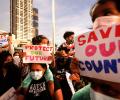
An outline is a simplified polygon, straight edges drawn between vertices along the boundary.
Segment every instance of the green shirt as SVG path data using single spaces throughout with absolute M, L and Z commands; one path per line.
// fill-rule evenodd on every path
M 91 100 L 90 97 L 90 84 L 88 84 L 88 85 L 79 90 L 73 95 L 71 100 Z

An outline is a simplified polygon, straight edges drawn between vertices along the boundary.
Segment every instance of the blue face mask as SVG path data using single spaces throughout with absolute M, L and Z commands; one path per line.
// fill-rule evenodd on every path
M 42 78 L 43 74 L 43 72 L 41 71 L 31 71 L 30 74 L 31 78 L 35 80 L 38 80 Z

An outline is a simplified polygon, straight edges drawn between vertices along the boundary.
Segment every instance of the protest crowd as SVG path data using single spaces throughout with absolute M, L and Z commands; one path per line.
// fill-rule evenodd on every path
M 119 25 L 120 19 L 120 0 L 97 0 L 90 10 L 91 19 L 93 22 L 93 30 L 85 34 L 81 34 L 75 37 L 75 33 L 69 30 L 64 33 L 63 37 L 65 41 L 56 49 L 55 53 L 53 53 L 53 48 L 50 44 L 48 38 L 43 35 L 39 35 L 32 38 L 31 44 L 23 46 L 23 50 L 19 51 L 12 51 L 11 42 L 9 38 L 8 42 L 8 46 L 0 47 L 0 100 L 120 100 L 120 71 L 119 64 L 120 60 L 119 56 L 120 50 L 120 23 Z

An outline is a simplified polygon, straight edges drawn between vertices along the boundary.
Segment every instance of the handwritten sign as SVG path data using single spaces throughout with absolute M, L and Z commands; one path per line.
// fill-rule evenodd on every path
M 51 58 L 51 54 L 53 50 L 53 47 L 48 46 L 34 45 L 27 45 L 25 46 L 24 47 L 23 52 L 26 52 L 26 55 L 23 59 L 23 63 L 51 63 L 52 59 Z
M 75 55 L 79 60 L 80 67 L 79 65 L 81 75 L 94 78 L 100 79 L 104 80 L 109 81 L 120 83 L 120 25 L 116 25 L 109 27 L 99 28 L 94 31 L 89 32 L 84 34 L 81 34 L 75 38 L 75 51 L 76 51 Z

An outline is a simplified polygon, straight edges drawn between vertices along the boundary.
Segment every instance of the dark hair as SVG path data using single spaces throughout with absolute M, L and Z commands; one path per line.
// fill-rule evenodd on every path
M 32 43 L 33 45 L 37 45 L 42 42 L 43 39 L 47 39 L 48 41 L 48 45 L 49 43 L 49 42 L 48 38 L 43 35 L 39 35 L 37 36 L 32 38 Z
M 120 0 L 97 0 L 97 2 L 91 7 L 90 11 L 90 15 L 92 19 L 93 23 L 95 19 L 94 17 L 93 19 L 93 9 L 95 8 L 96 4 L 100 4 L 101 5 L 105 3 L 110 1 L 114 2 L 118 11 L 120 12 Z
M 75 34 L 73 33 L 75 32 L 69 31 L 68 31 L 64 33 L 63 38 L 65 39 L 70 36 Z
M 19 55 L 19 52 L 14 52 L 13 56 L 14 56 L 18 53 Z
M 8 56 L 13 56 L 8 52 L 10 51 L 2 51 L 0 54 L 0 62 L 4 63 L 4 62 Z
M 36 63 L 39 64 L 43 67 L 41 68 L 47 69 L 47 65 L 44 63 Z M 30 69 L 31 69 L 32 64 L 35 64 L 33 63 L 29 63 Z
M 2 51 L 0 54 L 0 66 L 3 66 L 4 62 L 5 60 L 6 62 L 6 58 L 9 56 L 13 57 L 12 56 L 9 52 L 10 51 Z

